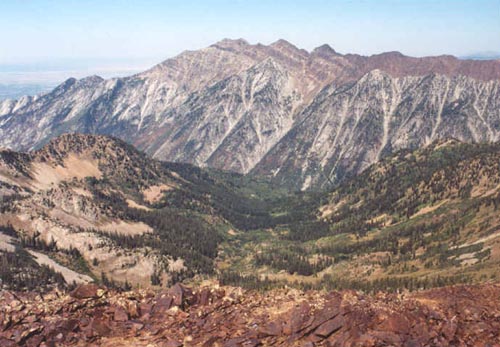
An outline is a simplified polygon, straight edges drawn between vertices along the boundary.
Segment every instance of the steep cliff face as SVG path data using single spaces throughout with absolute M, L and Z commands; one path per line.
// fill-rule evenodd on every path
M 299 183 L 302 189 L 334 183 L 346 175 L 358 173 L 385 155 L 403 148 L 416 148 L 424 146 L 437 139 L 454 138 L 467 142 L 494 142 L 500 138 L 500 117 L 498 92 L 500 85 L 498 81 L 481 82 L 464 76 L 450 78 L 442 75 L 430 75 L 422 77 L 411 77 L 395 78 L 375 69 L 353 84 L 339 87 L 332 85 L 324 89 L 299 118 L 304 120 L 291 130 L 263 159 L 252 172 L 259 174 L 271 174 L 277 182 L 293 185 Z
M 121 79 L 104 80 L 96 76 L 79 80 L 69 79 L 51 92 L 37 97 L 26 97 L 17 101 L 7 100 L 0 103 L 0 146 L 18 150 L 31 150 L 40 147 L 54 137 L 67 132 L 75 132 L 112 135 L 127 141 L 156 158 L 190 163 L 245 173 L 251 172 L 276 176 L 276 182 L 282 182 L 297 188 L 317 187 L 335 181 L 349 173 L 357 172 L 393 149 L 420 146 L 436 138 L 453 136 L 465 141 L 491 141 L 497 138 L 497 82 L 500 78 L 500 61 L 465 61 L 449 56 L 413 58 L 394 52 L 367 57 L 339 54 L 326 44 L 308 53 L 281 39 L 268 46 L 258 44 L 252 45 L 243 40 L 224 40 L 202 50 L 185 52 L 142 73 Z
M 224 80 L 191 96 L 183 105 L 172 112 L 161 126 L 160 135 L 148 150 L 157 158 L 176 161 L 190 162 L 200 166 L 207 165 L 233 171 L 246 172 L 254 166 L 270 148 L 288 132 L 293 125 L 295 109 L 302 101 L 302 96 L 297 88 L 297 81 L 288 73 L 286 69 L 274 60 L 270 58 L 248 70 Z

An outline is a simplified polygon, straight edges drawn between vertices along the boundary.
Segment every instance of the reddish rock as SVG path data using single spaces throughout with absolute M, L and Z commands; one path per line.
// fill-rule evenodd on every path
M 328 305 L 320 311 L 315 313 L 311 318 L 311 321 L 307 323 L 309 325 L 306 331 L 308 333 L 313 331 L 322 324 L 327 321 L 332 319 L 341 313 L 341 309 L 339 304 L 330 304 Z
M 283 333 L 286 335 L 291 335 L 299 332 L 299 331 L 308 327 L 308 323 L 307 323 L 310 318 L 310 305 L 306 303 L 302 303 L 299 307 L 292 310 L 287 316 L 284 320 L 286 322 L 283 326 Z
M 403 347 L 421 347 L 426 345 L 426 343 L 424 343 L 418 339 L 410 339 L 404 343 Z
M 365 346 L 367 347 L 372 346 L 376 346 L 377 344 L 378 339 L 372 335 L 368 333 L 366 333 L 357 338 L 357 346 Z
M 43 340 L 45 339 L 44 336 L 40 335 L 35 335 L 30 338 L 25 342 L 25 346 L 28 347 L 39 347 Z M 2 346 L 1 344 L 0 346 Z
M 204 306 L 208 305 L 210 300 L 210 290 L 207 288 L 205 288 L 201 290 L 201 291 L 198 295 L 198 304 Z
M 240 337 L 238 338 L 234 338 L 230 339 L 223 344 L 223 347 L 242 347 L 245 340 L 245 339 Z
M 69 294 L 74 298 L 79 299 L 98 298 L 100 293 L 100 287 L 95 284 L 85 284 L 77 287 Z
M 26 293 L 19 293 L 14 297 L 0 292 L 0 313 L 3 328 L 0 332 L 0 347 L 19 345 L 28 347 L 86 345 L 99 344 L 108 338 L 122 340 L 131 345 L 155 344 L 161 347 L 180 347 L 187 336 L 191 346 L 220 347 L 294 346 L 299 347 L 330 346 L 401 346 L 405 347 L 436 346 L 500 346 L 500 285 L 482 285 L 478 286 L 457 286 L 407 294 L 404 298 L 396 295 L 380 294 L 376 296 L 364 295 L 351 291 L 329 294 L 314 292 L 283 295 L 283 291 L 272 291 L 264 293 L 246 292 L 229 300 L 214 293 L 206 305 L 202 305 L 202 290 L 192 297 L 189 290 L 181 287 L 183 310 L 168 311 L 174 300 L 172 294 L 162 294 L 155 299 L 140 292 L 135 294 L 111 292 L 101 300 L 81 300 L 55 295 L 42 298 Z M 269 322 L 269 317 L 286 305 L 294 304 L 292 300 L 300 300 L 301 304 L 283 313 Z M 141 317 L 137 320 L 129 316 L 136 310 Z M 6 305 L 7 299 L 12 305 Z M 346 300 L 341 302 L 342 295 Z
M 259 329 L 260 334 L 264 336 L 277 336 L 281 335 L 282 331 L 282 326 L 281 322 L 271 322 Z
M 118 322 L 124 322 L 129 320 L 129 316 L 127 312 L 123 307 L 119 306 L 116 306 L 114 312 L 114 320 Z
M 261 346 L 261 342 L 259 340 L 255 338 L 250 338 L 252 339 L 247 340 L 242 343 L 242 347 L 256 347 Z
M 90 323 L 90 327 L 92 335 L 97 336 L 107 336 L 111 331 L 111 330 L 108 324 L 102 319 L 98 319 L 94 318 Z
M 153 307 L 154 306 L 150 303 L 144 302 L 139 304 L 139 317 L 149 316 L 151 314 Z
M 177 283 L 168 290 L 168 294 L 172 296 L 173 300 L 173 305 L 181 307 L 184 307 L 184 304 L 193 304 L 196 299 L 195 298 L 192 291 L 187 287 L 186 287 L 179 283 Z
M 443 327 L 442 332 L 444 336 L 447 340 L 452 341 L 456 333 L 458 327 L 456 323 L 453 321 L 448 321 Z
M 12 325 L 12 321 L 10 316 L 6 315 L 7 314 L 0 313 L 0 331 L 3 331 L 7 329 Z
M 140 317 L 140 308 L 139 304 L 135 301 L 130 301 L 128 304 L 127 311 L 130 318 L 136 318 Z
M 314 333 L 315 335 L 326 338 L 328 337 L 335 332 L 339 330 L 343 326 L 344 322 L 344 320 L 342 316 L 337 316 L 337 317 L 324 323 L 317 328 Z
M 430 325 L 426 322 L 420 322 L 422 323 L 415 324 L 412 328 L 412 334 L 415 338 L 416 341 L 419 341 L 423 343 L 421 344 L 425 344 L 430 341 L 432 337 L 430 333 Z
M 155 314 L 164 312 L 168 310 L 172 307 L 173 302 L 173 298 L 170 296 L 166 296 L 164 295 L 158 299 L 156 303 L 153 307 L 152 310 L 152 314 Z M 142 310 L 141 313 L 142 315 Z
M 176 306 L 182 306 L 184 299 L 184 287 L 180 284 L 178 283 L 174 285 L 174 286 L 170 288 L 168 292 L 173 298 L 173 304 Z
M 379 325 L 377 329 L 379 330 L 397 332 L 403 334 L 409 334 L 410 324 L 408 319 L 401 314 L 394 313 L 389 316 Z
M 207 340 L 203 342 L 202 347 L 211 347 L 215 345 L 220 339 L 218 336 L 212 336 L 207 339 Z
M 183 345 L 183 343 L 173 340 L 169 340 L 165 342 L 163 342 L 158 346 L 163 347 L 182 347 Z
M 44 327 L 40 325 L 32 327 L 31 327 L 26 330 L 22 331 L 19 331 L 19 334 L 15 337 L 15 341 L 20 345 L 24 345 L 29 339 L 39 334 L 43 331 Z
M 389 331 L 374 331 L 370 332 L 371 337 L 372 335 L 378 341 L 380 341 L 386 344 L 397 346 L 401 346 L 403 341 L 402 335 Z
M 33 314 L 32 314 L 23 318 L 23 323 L 27 323 L 28 324 L 33 323 L 39 321 L 39 317 Z
M 75 330 L 78 326 L 80 322 L 79 320 L 75 319 L 67 319 L 69 320 L 65 320 L 60 323 L 57 328 L 58 331 L 69 332 L 75 331 Z
M 3 337 L 0 337 L 0 346 L 5 347 L 15 347 L 19 345 L 14 341 Z

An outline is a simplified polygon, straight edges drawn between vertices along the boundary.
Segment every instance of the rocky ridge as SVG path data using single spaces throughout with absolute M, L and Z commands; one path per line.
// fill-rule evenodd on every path
M 67 132 L 94 133 L 112 135 L 123 139 L 156 158 L 245 173 L 276 176 L 275 183 L 282 183 L 296 189 L 316 188 L 336 182 L 347 174 L 356 173 L 385 155 L 400 148 L 416 148 L 437 139 L 452 136 L 467 142 L 492 141 L 498 140 L 498 80 L 500 76 L 500 62 L 460 60 L 450 56 L 415 58 L 392 52 L 366 57 L 351 54 L 341 55 L 325 44 L 309 53 L 281 39 L 268 46 L 260 44 L 252 45 L 243 40 L 224 40 L 204 49 L 185 52 L 142 73 L 124 78 L 107 80 L 94 76 L 79 80 L 69 79 L 51 92 L 38 97 L 0 103 L 0 146 L 18 150 L 29 150 L 40 147 L 54 137 Z
M 0 225 L 10 230 L 10 240 L 6 244 L 10 253 L 20 253 L 26 250 L 40 258 L 39 251 L 50 254 L 51 266 L 60 268 L 60 264 L 51 260 L 62 257 L 67 260 L 69 254 L 77 258 L 67 261 L 85 264 L 79 271 L 85 271 L 86 283 L 104 275 L 115 282 L 151 285 L 151 276 L 162 268 L 173 273 L 185 270 L 181 257 L 175 259 L 143 243 L 127 246 L 127 240 L 148 239 L 155 229 L 145 222 L 126 214 L 129 208 L 146 212 L 153 209 L 145 206 L 160 201 L 165 190 L 181 191 L 189 182 L 183 179 L 174 171 L 168 169 L 159 162 L 152 160 L 122 141 L 103 136 L 70 134 L 54 139 L 41 149 L 26 154 L 6 150 L 0 151 Z M 70 286 L 75 276 L 66 276 L 66 283 Z

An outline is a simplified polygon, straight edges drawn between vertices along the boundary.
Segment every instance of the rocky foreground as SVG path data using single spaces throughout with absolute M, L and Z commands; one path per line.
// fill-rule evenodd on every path
M 90 284 L 78 287 L 68 295 L 56 292 L 43 295 L 32 293 L 16 293 L 5 291 L 0 293 L 0 346 L 151 346 L 168 347 L 191 346 L 242 346 L 246 347 L 267 346 L 488 346 L 500 346 L 500 285 L 456 286 L 406 294 L 380 294 L 372 296 L 350 291 L 325 293 L 319 292 L 302 292 L 295 290 L 280 290 L 264 293 L 245 291 L 238 288 L 205 287 L 195 291 L 179 284 L 163 292 L 137 291 L 118 293 Z

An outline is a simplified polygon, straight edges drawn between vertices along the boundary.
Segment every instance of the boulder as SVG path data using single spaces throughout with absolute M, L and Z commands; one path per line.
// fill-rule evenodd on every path
M 185 304 L 192 305 L 196 299 L 195 298 L 192 291 L 188 287 L 184 286 L 179 283 L 177 283 L 168 290 L 168 294 L 172 297 L 173 301 L 173 305 L 183 308 Z
M 77 287 L 71 292 L 70 291 L 70 296 L 77 299 L 86 299 L 93 298 L 95 299 L 101 297 L 105 294 L 105 290 L 101 288 L 95 284 L 85 284 Z

